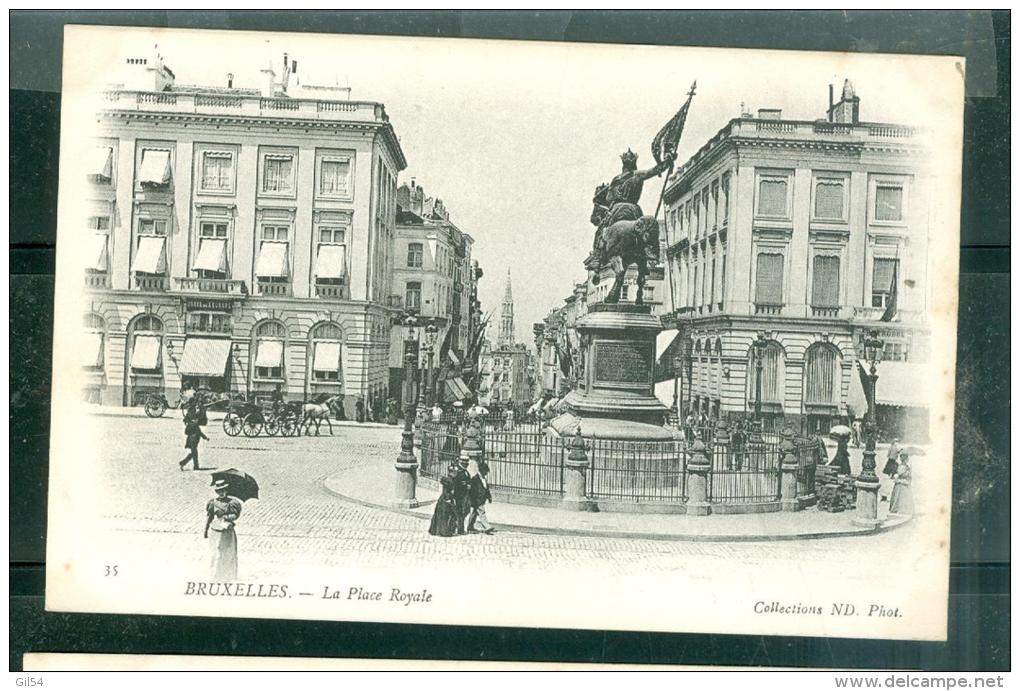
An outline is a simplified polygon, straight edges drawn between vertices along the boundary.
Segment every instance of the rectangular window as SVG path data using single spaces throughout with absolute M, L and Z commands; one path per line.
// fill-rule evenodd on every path
M 721 186 L 720 205 L 721 219 L 721 223 L 724 224 L 728 221 L 729 194 L 729 174 L 727 174 L 722 177 Z
M 95 231 L 110 231 L 110 216 L 98 216 L 90 216 L 87 221 L 87 229 Z
M 902 186 L 884 185 L 878 185 L 876 188 L 875 199 L 875 218 L 879 221 L 902 221 L 902 217 L 903 190 Z
M 420 282 L 406 282 L 405 299 L 405 309 L 419 311 L 421 308 L 421 292 L 422 288 Z
M 788 180 L 784 177 L 776 177 L 763 177 L 759 179 L 759 190 L 757 215 L 762 216 L 787 218 L 788 214 L 787 206 L 788 194 Z
M 161 219 L 139 218 L 138 234 L 148 236 L 166 236 L 167 232 L 167 224 L 166 220 Z
M 143 149 L 141 156 L 138 174 L 139 185 L 160 188 L 168 186 L 171 180 L 171 162 L 169 149 Z
M 290 229 L 288 225 L 263 225 L 262 230 L 262 240 L 281 242 L 287 242 Z
M 774 253 L 758 253 L 756 267 L 756 285 L 755 302 L 759 304 L 783 305 L 783 281 L 784 259 L 782 254 Z
M 896 279 L 898 259 L 876 258 L 873 264 L 872 289 L 872 307 L 885 308 L 893 288 L 893 283 Z
M 827 178 L 817 180 L 815 186 L 815 193 L 814 216 L 819 219 L 834 220 L 841 220 L 845 219 L 844 202 L 844 183 L 842 179 Z
M 100 184 L 109 184 L 112 182 L 113 170 L 113 148 L 109 146 L 100 145 L 95 147 L 92 160 L 89 163 L 89 176 L 93 182 Z
M 839 281 L 840 261 L 838 256 L 814 256 L 813 265 L 812 294 L 811 305 L 821 307 L 836 307 L 839 303 Z
M 348 196 L 350 192 L 350 182 L 351 164 L 349 160 L 323 159 L 320 164 L 319 179 L 319 195 L 324 196 Z
M 423 243 L 409 243 L 407 253 L 407 267 L 412 268 L 421 268 L 423 264 Z
M 345 228 L 337 226 L 319 226 L 318 230 L 319 240 L 320 244 L 345 244 Z
M 223 239 L 227 238 L 228 228 L 227 223 L 215 222 L 202 222 L 200 225 L 200 238 Z
M 290 193 L 293 189 L 293 157 L 289 155 L 267 154 L 264 159 L 263 168 L 263 180 L 262 191 L 270 193 Z
M 233 156 L 228 152 L 204 152 L 202 156 L 201 189 L 218 192 L 229 192 L 233 186 Z
M 213 312 L 189 312 L 187 323 L 189 333 L 190 332 L 224 333 L 228 334 L 232 332 L 231 315 L 229 314 Z

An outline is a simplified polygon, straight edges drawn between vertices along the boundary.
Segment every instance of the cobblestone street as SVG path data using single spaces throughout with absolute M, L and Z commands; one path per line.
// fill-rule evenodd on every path
M 827 564 L 856 549 L 892 559 L 911 538 L 911 526 L 874 536 L 765 543 L 706 543 L 500 532 L 492 536 L 474 535 L 451 539 L 435 538 L 426 533 L 427 523 L 420 518 L 348 502 L 326 492 L 322 481 L 338 471 L 397 455 L 399 430 L 385 427 L 336 426 L 334 436 L 289 438 L 226 436 L 216 418 L 205 429 L 211 441 L 202 443 L 201 456 L 204 469 L 237 467 L 258 478 L 262 498 L 246 503 L 238 528 L 243 578 L 281 577 L 308 563 L 324 568 L 354 564 L 367 567 L 456 564 L 479 560 L 490 566 L 527 569 L 550 567 L 606 570 L 610 573 L 661 572 L 693 568 L 720 569 L 733 560 L 767 567 L 770 562 L 794 560 L 806 564 Z M 179 472 L 175 463 L 184 456 L 180 419 L 168 416 L 161 419 L 96 416 L 104 438 L 118 441 L 102 461 L 102 481 L 108 492 L 103 510 L 106 524 L 122 548 L 171 555 L 203 569 L 208 557 L 202 534 L 205 504 L 211 494 L 207 472 Z M 490 515 L 499 522 L 499 504 L 491 507 Z

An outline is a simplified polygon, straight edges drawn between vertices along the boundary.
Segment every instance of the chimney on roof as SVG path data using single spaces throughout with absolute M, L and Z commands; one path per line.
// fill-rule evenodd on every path
M 848 124 L 857 124 L 859 121 L 859 111 L 860 99 L 856 95 L 852 84 L 849 79 L 845 79 L 840 101 L 830 106 L 828 116 L 829 122 Z M 830 102 L 832 97 L 830 84 Z
M 228 73 L 227 76 L 227 88 L 233 88 L 233 81 L 234 77 L 233 73 Z
M 758 113 L 758 119 L 776 120 L 780 120 L 782 115 L 782 110 L 773 108 L 759 108 Z

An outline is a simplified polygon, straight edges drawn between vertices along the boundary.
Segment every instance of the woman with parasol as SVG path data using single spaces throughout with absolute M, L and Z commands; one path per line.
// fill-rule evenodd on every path
M 258 486 L 253 477 L 235 469 L 213 473 L 211 485 L 217 495 L 206 504 L 207 520 L 203 536 L 210 541 L 212 578 L 217 581 L 232 581 L 237 579 L 238 565 L 237 539 L 235 529 L 235 524 L 241 513 L 242 501 L 258 497 Z
M 889 512 L 893 514 L 906 515 L 913 515 L 914 507 L 911 487 L 912 473 L 910 466 L 910 456 L 912 452 L 924 452 L 914 446 L 900 451 L 897 470 L 894 476 L 894 486 L 891 494 Z

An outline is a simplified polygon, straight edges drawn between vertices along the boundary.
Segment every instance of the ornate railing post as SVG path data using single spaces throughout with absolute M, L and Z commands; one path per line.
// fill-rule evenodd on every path
M 820 440 L 816 437 L 799 437 L 795 440 L 800 467 L 797 476 L 797 499 L 801 508 L 817 503 L 815 487 L 816 445 Z
M 712 434 L 711 456 L 709 460 L 720 459 L 720 467 L 725 467 L 729 469 L 733 469 L 733 462 L 732 451 L 730 443 L 730 431 L 727 424 L 724 420 L 719 419 Z
M 469 461 L 474 461 L 477 469 L 479 461 L 483 460 L 484 452 L 482 441 L 482 431 L 477 419 L 473 419 L 467 426 L 464 436 L 464 440 L 461 447 L 461 458 L 467 457 Z
M 568 509 L 575 510 L 584 510 L 587 506 L 587 473 L 590 465 L 586 445 L 581 433 L 579 424 L 568 446 L 569 451 L 564 462 L 564 495 L 563 506 Z
M 688 457 L 686 471 L 687 496 L 686 513 L 690 515 L 705 516 L 711 514 L 711 505 L 709 501 L 709 477 L 711 470 L 710 460 L 706 454 L 706 446 L 700 439 L 696 439 L 687 446 L 686 452 Z
M 788 425 L 783 431 L 779 449 L 781 460 L 780 468 L 781 476 L 781 510 L 785 512 L 797 511 L 799 507 L 797 496 L 798 483 L 797 478 L 799 467 L 799 460 L 795 440 L 795 431 Z

